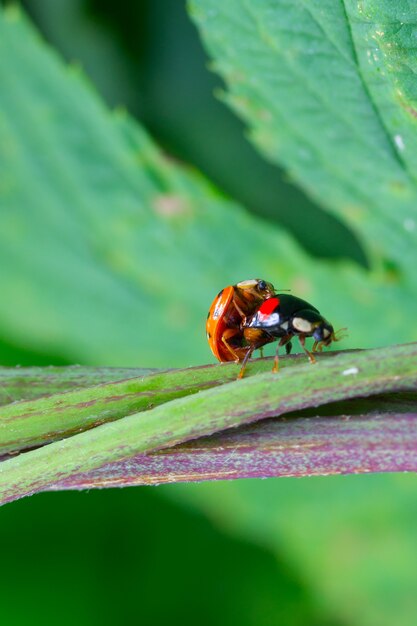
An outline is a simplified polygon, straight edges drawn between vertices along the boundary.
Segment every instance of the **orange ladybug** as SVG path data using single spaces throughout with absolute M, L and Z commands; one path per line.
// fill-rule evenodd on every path
M 253 279 L 240 282 L 235 285 L 229 286 L 220 291 L 211 305 L 207 318 L 206 329 L 208 342 L 215 357 L 221 362 L 232 361 L 242 361 L 248 351 L 249 346 L 244 344 L 243 325 L 247 317 L 252 316 L 261 304 L 267 299 L 275 295 L 275 290 L 272 284 L 260 279 Z

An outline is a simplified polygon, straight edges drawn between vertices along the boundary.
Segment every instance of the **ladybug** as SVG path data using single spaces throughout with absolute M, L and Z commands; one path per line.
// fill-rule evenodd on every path
M 242 361 L 251 347 L 249 343 L 245 345 L 242 324 L 247 318 L 251 318 L 262 302 L 275 295 L 275 290 L 272 284 L 260 279 L 253 279 L 240 282 L 235 285 L 229 286 L 221 290 L 212 303 L 207 318 L 206 329 L 208 342 L 215 357 L 221 362 L 232 361 Z M 274 341 L 273 337 L 269 341 Z
M 275 357 L 273 371 L 278 371 L 278 351 L 280 346 L 285 346 L 287 355 L 291 352 L 292 346 L 291 340 L 294 336 L 298 337 L 301 346 L 312 364 L 315 360 L 313 352 L 321 351 L 324 346 L 328 346 L 334 341 L 340 340 L 332 325 L 326 320 L 314 306 L 304 300 L 288 294 L 276 294 L 263 302 L 252 316 L 243 320 L 242 325 L 244 340 L 249 346 L 243 360 L 242 367 L 238 379 L 242 377 L 247 362 L 253 351 L 272 341 L 279 339 Z M 315 341 L 311 353 L 305 346 L 306 337 L 313 337 Z

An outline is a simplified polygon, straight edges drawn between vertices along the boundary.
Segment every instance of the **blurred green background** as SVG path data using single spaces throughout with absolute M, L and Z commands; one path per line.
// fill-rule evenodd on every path
M 375 477 L 360 477 L 247 481 L 237 493 L 226 483 L 219 484 L 126 489 L 84 493 L 43 494 L 6 506 L 0 511 L 2 615 L 4 624 L 194 624 L 285 625 L 334 626 L 356 624 L 381 626 L 386 623 L 413 624 L 417 618 L 415 597 L 416 571 L 415 499 L 417 483 L 414 477 Z M 122 106 L 139 119 L 172 160 L 193 165 L 226 195 L 235 199 L 266 224 L 279 224 L 295 237 L 312 265 L 321 257 L 336 265 L 344 259 L 366 270 L 369 262 L 360 243 L 349 229 L 312 202 L 288 181 L 284 172 L 263 160 L 245 138 L 243 124 L 213 95 L 222 88 L 221 81 L 207 69 L 208 62 L 197 33 L 187 15 L 184 3 L 177 0 L 129 1 L 115 3 L 108 0 L 26 0 L 21 3 L 42 34 L 69 63 L 80 63 L 109 107 Z M 0 364 L 43 365 L 73 362 L 103 365 L 101 352 L 85 358 L 83 348 L 73 345 L 71 360 L 66 350 L 29 347 L 17 342 L 0 319 Z M 169 352 L 169 366 L 184 364 L 180 346 Z M 222 288 L 222 272 L 214 277 Z M 222 233 L 225 246 L 230 234 Z M 154 365 L 138 361 L 137 366 Z

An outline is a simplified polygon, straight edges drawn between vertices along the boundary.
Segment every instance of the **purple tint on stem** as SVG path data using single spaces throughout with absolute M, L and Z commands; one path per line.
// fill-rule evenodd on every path
M 305 476 L 378 472 L 417 471 L 417 413 L 383 414 L 349 416 L 287 418 L 276 418 L 250 426 L 231 430 L 147 455 L 141 454 L 129 459 L 107 465 L 88 473 L 76 475 L 50 486 L 49 490 L 76 489 L 156 484 L 179 482 L 247 478 L 290 476 Z

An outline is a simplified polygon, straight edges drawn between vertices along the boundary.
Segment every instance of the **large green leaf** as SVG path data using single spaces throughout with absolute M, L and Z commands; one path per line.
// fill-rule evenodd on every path
M 224 284 L 259 275 L 310 299 L 338 326 L 349 326 L 351 346 L 379 345 L 416 338 L 413 275 L 415 261 L 411 239 L 414 218 L 410 178 L 392 156 L 404 153 L 410 143 L 401 126 L 400 139 L 384 133 L 371 115 L 369 128 L 362 123 L 358 134 L 349 127 L 344 148 L 327 140 L 333 171 L 325 177 L 303 149 L 302 140 L 308 129 L 301 122 L 297 142 L 290 142 L 284 122 L 281 154 L 306 156 L 305 181 L 310 191 L 348 218 L 365 244 L 374 266 L 369 274 L 343 263 L 335 267 L 310 261 L 287 236 L 245 214 L 242 209 L 215 193 L 203 179 L 161 155 L 143 131 L 124 114 L 108 114 L 75 67 L 68 71 L 46 48 L 15 9 L 0 12 L 0 333 L 21 346 L 57 354 L 76 362 L 110 365 L 183 365 L 205 360 L 208 354 L 203 331 L 205 313 L 212 298 Z M 375 479 L 369 489 L 363 481 L 278 481 L 212 486 L 212 501 L 203 490 L 186 488 L 197 502 L 199 494 L 215 518 L 257 536 L 266 545 L 282 550 L 304 571 L 303 560 L 308 555 L 308 576 L 320 593 L 324 605 L 360 624 L 411 624 L 404 611 L 393 616 L 385 605 L 414 608 L 414 581 L 408 575 L 415 546 L 413 507 L 416 485 L 411 476 L 405 481 Z M 248 30 L 237 42 L 235 27 L 225 38 L 252 51 L 252 19 L 244 21 L 245 14 L 233 0 L 214 6 L 212 16 L 228 7 Z M 320 6 L 322 22 L 330 31 L 340 25 L 341 5 L 327 2 L 308 5 L 312 11 Z M 347 177 L 352 167 L 356 175 L 350 178 L 354 202 L 345 202 L 349 189 L 339 171 L 342 156 Z M 337 47 L 347 46 L 349 31 L 344 27 L 333 38 Z M 379 533 L 372 532 L 372 510 L 381 511 Z M 353 136 L 363 137 L 363 149 L 351 152 Z M 314 122 L 331 134 L 332 126 L 319 116 Z M 368 564 L 382 554 L 385 568 Z M 324 185 L 325 180 L 340 182 L 341 191 Z M 364 41 L 371 31 L 371 21 L 363 24 Z M 353 535 L 356 549 L 352 556 L 347 539 Z M 307 178 L 308 168 L 316 172 L 321 194 L 312 175 Z M 325 77 L 334 66 L 332 56 L 328 67 L 322 66 Z M 343 100 L 337 85 L 333 92 L 341 106 Z M 265 129 L 272 143 L 275 139 L 273 127 Z M 287 4 L 288 20 L 293 9 L 301 4 Z M 376 211 L 385 217 L 376 225 Z M 353 30 L 356 38 L 361 28 L 359 22 Z M 342 555 L 334 546 L 347 546 Z M 304 103 L 305 90 L 301 91 L 299 103 Z M 386 192 L 383 208 L 381 186 Z M 363 168 L 362 152 L 368 156 Z M 373 205 L 363 208 L 370 197 Z
M 210 0 L 190 0 L 191 11 L 216 68 L 228 86 L 224 98 L 245 121 L 255 144 L 270 161 L 284 165 L 293 179 L 302 185 L 314 198 L 349 224 L 360 238 L 373 269 L 385 268 L 386 278 L 399 285 L 398 299 L 391 300 L 385 284 L 388 300 L 378 308 L 363 299 L 363 307 L 374 316 L 373 325 L 362 308 L 362 324 L 383 327 L 383 320 L 405 308 L 416 315 L 417 217 L 416 188 L 416 115 L 415 40 L 417 12 L 413 3 L 369 0 L 321 1 L 261 0 L 255 3 L 233 0 L 224 4 Z M 413 558 L 416 548 L 414 504 L 417 486 L 415 477 L 384 477 L 269 481 L 174 489 L 174 493 L 199 505 L 230 529 L 242 531 L 297 563 L 327 608 L 342 621 L 365 626 L 414 625 L 417 609 L 414 591 L 416 580 Z M 376 273 L 369 282 L 371 297 L 382 274 Z M 350 292 L 345 294 L 350 306 L 356 299 Z M 415 334 L 415 324 L 410 322 L 410 333 Z
M 399 342 L 414 338 L 412 299 L 395 283 L 387 282 L 384 272 L 377 270 L 371 275 L 348 264 L 333 267 L 323 262 L 312 265 L 307 256 L 282 232 L 249 216 L 239 207 L 215 193 L 201 177 L 164 157 L 144 132 L 123 113 L 109 114 L 91 91 L 76 68 L 67 70 L 42 44 L 16 8 L 0 11 L 0 148 L 0 318 L 1 332 L 16 344 L 64 356 L 71 361 L 109 365 L 188 365 L 208 358 L 203 322 L 211 300 L 222 286 L 250 277 L 261 276 L 312 300 L 337 327 L 349 326 L 351 346 L 384 345 L 393 337 Z M 386 316 L 386 301 L 394 303 Z M 379 325 L 373 322 L 383 314 L 384 321 Z M 402 297 L 402 307 L 394 306 Z
M 399 280 L 415 293 L 416 281 L 410 269 L 416 267 L 417 205 L 417 160 L 415 100 L 416 88 L 414 42 L 417 11 L 410 3 L 371 0 L 347 1 L 262 0 L 252 3 L 241 0 L 219 3 L 215 0 L 190 0 L 192 13 L 214 62 L 214 67 L 224 78 L 228 88 L 225 98 L 248 124 L 251 136 L 262 153 L 275 162 L 285 165 L 293 177 L 322 205 L 335 212 L 350 224 L 361 238 L 372 264 L 386 263 L 400 272 Z
M 299 273 L 303 264 L 296 248 L 285 236 L 269 231 L 212 191 L 200 177 L 161 156 L 147 136 L 122 113 L 110 115 L 87 87 L 77 68 L 67 72 L 39 41 L 16 9 L 0 12 L 0 77 L 2 88 L 0 100 L 0 279 L 2 290 L 0 316 L 3 332 L 21 344 L 60 353 L 75 361 L 130 364 L 150 364 L 187 363 L 208 354 L 204 334 L 204 319 L 211 300 L 225 282 L 235 282 L 245 276 L 270 275 L 275 265 L 274 252 L 281 249 L 284 257 L 283 274 L 290 281 L 297 266 Z
M 226 529 L 233 535 L 240 534 L 272 550 L 280 559 L 284 555 L 292 567 L 299 571 L 321 605 L 338 623 L 359 626 L 413 626 L 416 622 L 417 610 L 415 557 L 417 546 L 416 526 L 417 504 L 417 487 L 415 474 L 401 475 L 384 475 L 269 479 L 264 481 L 255 480 L 187 485 L 161 486 L 162 492 L 176 501 L 180 499 L 206 512 L 219 527 Z

